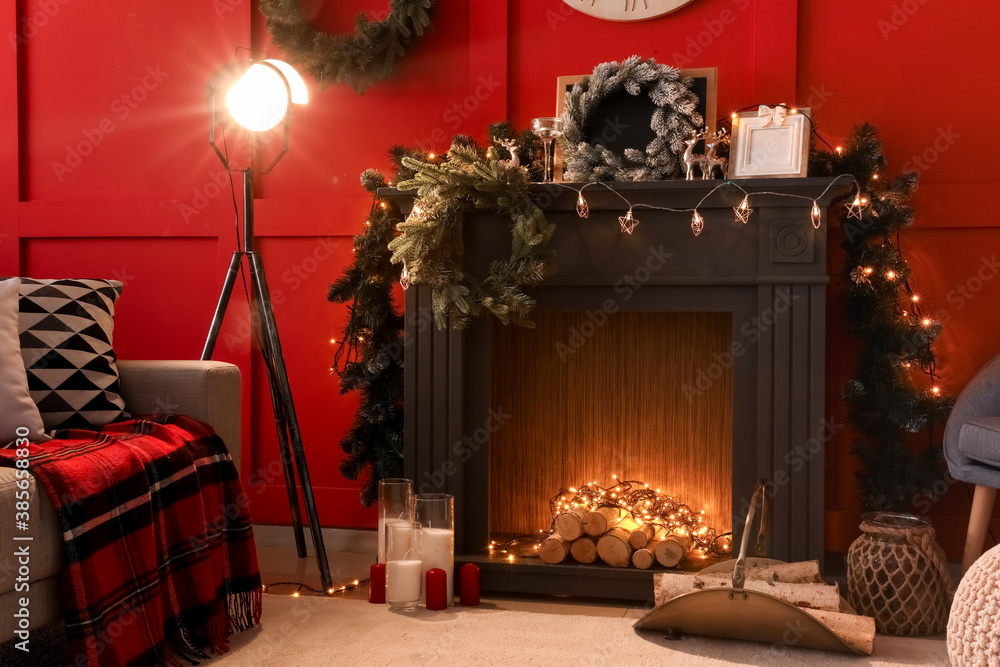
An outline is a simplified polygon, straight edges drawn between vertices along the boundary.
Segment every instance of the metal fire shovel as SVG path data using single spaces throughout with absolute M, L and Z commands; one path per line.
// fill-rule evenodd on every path
M 753 494 L 742 537 L 740 551 L 732 576 L 732 588 L 703 589 L 680 595 L 651 610 L 634 624 L 635 630 L 656 630 L 665 632 L 672 636 L 687 634 L 761 642 L 784 646 L 792 646 L 864 654 L 850 646 L 827 626 L 798 607 L 768 594 L 744 589 L 746 574 L 746 559 L 751 526 L 756 507 L 764 502 L 764 487 L 762 482 L 757 484 Z M 762 520 L 757 546 L 758 553 L 763 552 L 764 524 Z

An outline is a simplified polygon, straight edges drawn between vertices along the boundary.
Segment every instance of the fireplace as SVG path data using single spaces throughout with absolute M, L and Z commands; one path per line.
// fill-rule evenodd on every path
M 635 209 L 640 222 L 631 235 L 621 233 L 617 218 L 624 213 L 623 199 L 601 187 L 587 189 L 590 218 L 576 217 L 576 192 L 556 186 L 534 186 L 556 231 L 551 244 L 557 254 L 558 274 L 531 293 L 537 302 L 537 328 L 516 331 L 482 318 L 464 331 L 437 331 L 430 311 L 430 288 L 416 285 L 406 292 L 404 467 L 419 492 L 443 491 L 456 496 L 456 560 L 480 565 L 484 590 L 649 599 L 653 571 L 570 564 L 548 565 L 526 558 L 511 564 L 487 554 L 487 545 L 498 536 L 547 528 L 551 519 L 540 506 L 564 486 L 591 481 L 606 483 L 613 473 L 649 481 L 705 510 L 710 523 L 739 537 L 750 494 L 758 478 L 769 478 L 769 556 L 788 561 L 823 557 L 823 480 L 826 206 L 848 188 L 831 188 L 819 203 L 824 210 L 824 223 L 817 231 L 810 223 L 811 202 L 831 183 L 829 179 L 769 179 L 740 182 L 749 191 L 776 193 L 752 197 L 754 212 L 748 225 L 735 222 L 733 210 L 743 195 L 725 187 L 699 203 L 718 182 L 684 181 L 614 184 L 631 202 L 699 210 L 706 224 L 698 238 L 690 229 L 691 214 Z M 476 211 L 463 220 L 466 270 L 481 274 L 493 259 L 509 254 L 508 220 Z M 410 194 L 389 191 L 406 211 L 412 202 Z

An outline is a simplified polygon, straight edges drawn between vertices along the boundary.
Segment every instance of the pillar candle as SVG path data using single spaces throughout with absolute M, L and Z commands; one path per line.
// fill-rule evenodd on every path
M 386 599 L 386 566 L 383 564 L 371 564 L 370 571 L 370 579 L 369 602 L 380 604 L 385 603 Z
M 386 550 L 386 543 L 387 531 L 393 526 L 402 525 L 407 527 L 412 526 L 412 522 L 405 519 L 391 518 L 379 518 L 378 531 L 378 554 L 379 562 L 384 563 L 392 559 L 387 557 Z M 395 556 L 401 558 L 404 556 Z
M 444 570 L 446 577 L 446 604 L 453 605 L 454 595 L 453 573 L 454 567 L 454 531 L 449 529 L 431 528 L 422 528 L 422 548 L 421 555 L 424 573 L 433 568 L 438 568 Z
M 480 572 L 478 567 L 472 563 L 466 563 L 460 569 L 460 603 L 464 606 L 475 606 L 480 604 Z
M 443 569 L 437 568 L 430 568 L 426 573 L 425 591 L 426 601 L 426 608 L 429 610 L 442 610 L 447 608 L 448 602 L 446 598 L 448 581 L 447 574 Z
M 409 558 L 408 553 L 411 547 L 411 542 L 413 530 L 413 526 L 412 522 L 400 520 L 387 520 L 385 526 L 387 533 L 384 548 L 387 563 L 396 560 L 403 560 Z
M 416 607 L 419 602 L 421 594 L 421 573 L 422 567 L 421 560 L 392 560 L 387 563 L 387 584 L 386 597 L 391 607 L 398 608 L 411 609 Z

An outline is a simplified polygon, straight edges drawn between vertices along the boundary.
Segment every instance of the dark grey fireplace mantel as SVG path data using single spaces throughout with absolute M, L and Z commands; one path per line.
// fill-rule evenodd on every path
M 725 187 L 698 204 L 720 181 L 676 181 L 608 184 L 632 203 L 683 209 L 697 206 L 706 223 L 700 237 L 691 234 L 691 212 L 675 213 L 634 206 L 633 214 L 640 222 L 631 235 L 622 233 L 618 219 L 629 207 L 620 196 L 599 184 L 584 189 L 591 215 L 583 220 L 576 215 L 577 185 L 536 185 L 532 189 L 556 230 L 551 242 L 559 267 L 556 275 L 531 293 L 541 310 L 590 310 L 613 298 L 621 310 L 732 312 L 732 339 L 742 347 L 733 362 L 733 428 L 732 523 L 738 539 L 748 499 L 758 478 L 770 479 L 769 556 L 785 560 L 823 558 L 823 444 L 829 427 L 824 420 L 824 381 L 827 206 L 850 190 L 849 182 L 823 178 L 741 180 L 754 211 L 747 225 L 735 221 L 733 209 L 744 197 L 736 187 Z M 649 599 L 653 571 L 615 570 L 606 566 L 540 566 L 530 563 L 511 567 L 485 557 L 489 536 L 489 434 L 498 419 L 490 402 L 490 323 L 477 320 L 467 331 L 436 330 L 430 308 L 430 288 L 418 285 L 406 291 L 404 470 L 419 492 L 442 491 L 456 495 L 456 559 L 480 564 L 484 589 L 491 590 Z M 510 256 L 509 221 L 487 212 L 470 212 L 463 221 L 465 269 L 481 276 L 491 260 Z M 413 193 L 387 189 L 378 193 L 409 210 Z M 815 198 L 824 213 L 821 227 L 814 230 L 809 216 Z M 652 254 L 667 258 L 646 275 L 638 271 Z M 622 298 L 630 278 L 642 277 L 641 287 Z

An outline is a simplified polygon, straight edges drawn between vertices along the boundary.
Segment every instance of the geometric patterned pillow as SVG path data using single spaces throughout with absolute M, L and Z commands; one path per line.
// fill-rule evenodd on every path
M 29 391 L 40 412 L 47 431 L 62 428 L 94 428 L 128 417 L 120 391 L 120 383 L 113 344 L 114 304 L 121 293 L 124 283 L 107 280 L 41 280 L 22 278 L 19 296 L 19 334 L 22 356 L 27 373 Z

